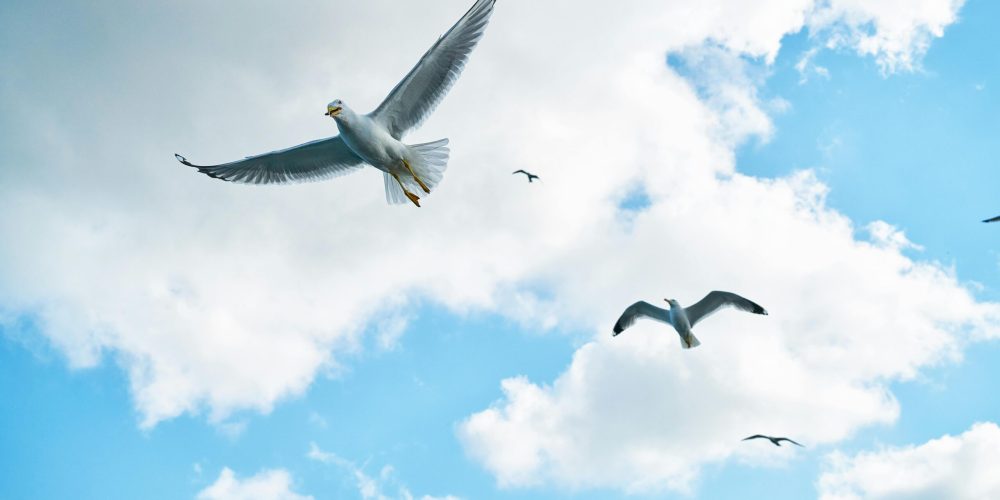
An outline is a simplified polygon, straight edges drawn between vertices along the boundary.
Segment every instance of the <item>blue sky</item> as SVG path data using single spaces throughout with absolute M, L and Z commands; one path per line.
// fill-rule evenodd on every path
M 519 375 L 542 387 L 551 387 L 599 332 L 586 321 L 563 317 L 556 306 L 557 327 L 536 328 L 538 315 L 520 317 L 509 310 L 520 302 L 499 298 L 453 299 L 453 292 L 414 293 L 397 312 L 408 320 L 400 338 L 380 347 L 378 312 L 367 319 L 342 350 L 339 341 L 319 342 L 335 362 L 320 366 L 303 389 L 261 404 L 274 407 L 261 413 L 248 402 L 214 419 L 212 400 L 143 427 L 144 410 L 137 402 L 129 349 L 104 344 L 99 363 L 75 368 L 66 337 L 50 330 L 62 324 L 38 313 L 49 307 L 35 295 L 0 294 L 0 378 L 0 498 L 192 498 L 216 481 L 223 467 L 243 478 L 274 468 L 290 472 L 293 491 L 319 499 L 363 497 L 351 468 L 308 458 L 311 445 L 340 457 L 379 482 L 384 495 L 454 495 L 461 498 L 805 498 L 817 496 L 817 482 L 832 451 L 850 455 L 884 446 L 917 445 L 947 434 L 958 435 L 977 422 L 998 421 L 1000 410 L 990 382 L 1000 376 L 1000 349 L 995 341 L 960 340 L 960 358 L 919 361 L 915 378 L 893 374 L 879 378 L 899 404 L 898 418 L 886 423 L 874 417 L 849 429 L 847 436 L 828 437 L 789 458 L 732 455 L 720 460 L 705 460 L 688 492 L 669 487 L 646 490 L 611 484 L 574 486 L 544 475 L 533 484 L 499 488 L 497 476 L 461 437 L 463 422 L 487 408 L 507 405 L 499 381 Z M 755 91 L 763 108 L 775 99 L 787 101 L 787 109 L 769 113 L 774 129 L 767 141 L 751 132 L 734 146 L 736 173 L 767 181 L 810 168 L 830 190 L 825 206 L 850 218 L 859 241 L 867 238 L 863 226 L 878 219 L 889 222 L 922 248 L 899 250 L 910 259 L 940 263 L 983 304 L 1000 299 L 1000 228 L 982 225 L 980 219 L 1000 214 L 997 131 L 1000 127 L 998 36 L 993 24 L 1000 16 L 996 2 L 969 0 L 960 11 L 960 20 L 933 42 L 916 70 L 883 75 L 877 61 L 846 48 L 820 50 L 811 62 L 828 70 L 828 78 L 812 73 L 805 83 L 795 65 L 820 41 L 804 32 L 784 36 L 773 65 L 751 55 L 740 55 L 750 74 L 764 75 Z M 493 294 L 538 292 L 539 303 L 555 292 L 543 280 L 504 276 Z M 85 57 L 111 57 L 118 48 L 86 39 L 77 49 Z M 174 167 L 168 154 L 154 175 L 157 180 L 190 174 Z M 21 145 L 12 155 L 32 165 L 45 156 Z M 426 25 L 443 25 L 455 9 L 439 10 Z M 5 26 L 30 15 L 11 10 L 0 14 Z M 455 124 L 447 118 L 431 125 L 433 134 Z M 248 93 L 274 97 L 266 82 Z M 3 100 L 26 94 L 9 83 Z M 15 233 L 3 232 L 9 246 L 20 249 Z M 1 168 L 12 178 L 18 165 L 5 162 Z M 31 40 L 15 40 L 15 50 L 28 50 Z M 510 199 L 522 186 L 498 188 Z M 541 163 L 542 189 L 551 184 Z M 201 134 L 215 125 L 194 124 Z M 31 193 L 30 179 L 16 186 Z M 491 53 L 501 68 L 504 53 Z M 639 184 L 653 182 L 654 176 L 640 177 Z M 468 89 L 460 98 L 475 103 Z M 548 177 L 560 181 L 552 165 Z M 212 102 L 196 96 L 199 107 Z M 469 276 L 470 287 L 482 278 Z

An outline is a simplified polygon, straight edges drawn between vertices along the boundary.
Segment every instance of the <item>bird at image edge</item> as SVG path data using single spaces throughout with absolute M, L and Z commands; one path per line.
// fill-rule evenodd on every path
M 463 17 L 426 52 L 417 64 L 396 86 L 376 109 L 367 115 L 357 114 L 339 99 L 328 104 L 326 114 L 335 120 L 340 135 L 228 163 L 208 166 L 194 165 L 181 155 L 175 155 L 179 161 L 211 177 L 227 181 L 248 184 L 277 184 L 321 180 L 349 173 L 370 165 L 382 171 L 387 201 L 391 204 L 410 202 L 419 207 L 421 198 L 415 192 L 429 194 L 441 180 L 449 159 L 448 139 L 421 144 L 403 144 L 401 140 L 407 132 L 415 128 L 429 116 L 458 78 L 472 51 L 482 37 L 494 8 L 495 0 L 478 0 Z

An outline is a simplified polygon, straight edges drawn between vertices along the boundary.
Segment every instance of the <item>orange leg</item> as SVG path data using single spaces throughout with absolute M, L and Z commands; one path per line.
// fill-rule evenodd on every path
M 396 173 L 392 173 L 393 178 L 397 181 L 404 193 L 413 204 L 420 208 L 419 197 L 407 190 Z
M 404 165 L 425 193 L 429 194 L 431 191 L 426 185 L 416 174 L 412 168 L 407 161 L 404 159 L 402 159 Z

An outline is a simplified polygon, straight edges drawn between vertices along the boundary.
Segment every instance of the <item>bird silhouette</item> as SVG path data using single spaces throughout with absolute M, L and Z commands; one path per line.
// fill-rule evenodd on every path
M 526 175 L 530 183 L 534 182 L 535 179 L 539 179 L 540 178 L 536 175 L 532 174 L 522 169 L 523 170 L 518 170 L 512 173 L 514 175 L 518 174 L 522 174 Z
M 981 222 L 987 223 L 1000 222 L 1000 216 L 998 216 L 996 217 L 984 220 Z
M 757 439 L 767 439 L 776 446 L 781 446 L 781 441 L 786 441 L 801 447 L 804 447 L 801 444 L 791 439 L 784 437 L 773 437 L 757 434 L 743 439 L 742 441 Z

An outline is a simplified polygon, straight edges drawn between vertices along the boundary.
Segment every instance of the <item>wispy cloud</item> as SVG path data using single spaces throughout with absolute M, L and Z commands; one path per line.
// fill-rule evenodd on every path
M 326 418 L 316 412 L 310 412 L 308 419 L 309 423 L 316 427 L 323 429 L 328 428 L 328 422 Z
M 314 443 L 310 443 L 310 448 L 306 456 L 313 460 L 338 467 L 349 473 L 355 482 L 358 493 L 364 500 L 388 500 L 392 499 L 407 500 L 414 500 L 414 496 L 406 486 L 399 483 L 395 476 L 395 469 L 390 465 L 383 466 L 377 476 L 371 476 L 365 472 L 364 468 L 331 452 L 323 451 Z M 459 500 L 459 498 L 451 495 L 441 497 L 426 495 L 422 495 L 419 500 Z M 392 489 L 395 493 L 386 493 Z
M 820 47 L 813 47 L 804 52 L 802 56 L 796 64 L 795 67 L 800 76 L 799 81 L 800 85 L 808 82 L 811 76 L 816 76 L 825 79 L 830 79 L 830 74 L 829 69 L 823 66 L 816 64 L 814 60 L 821 49 Z

